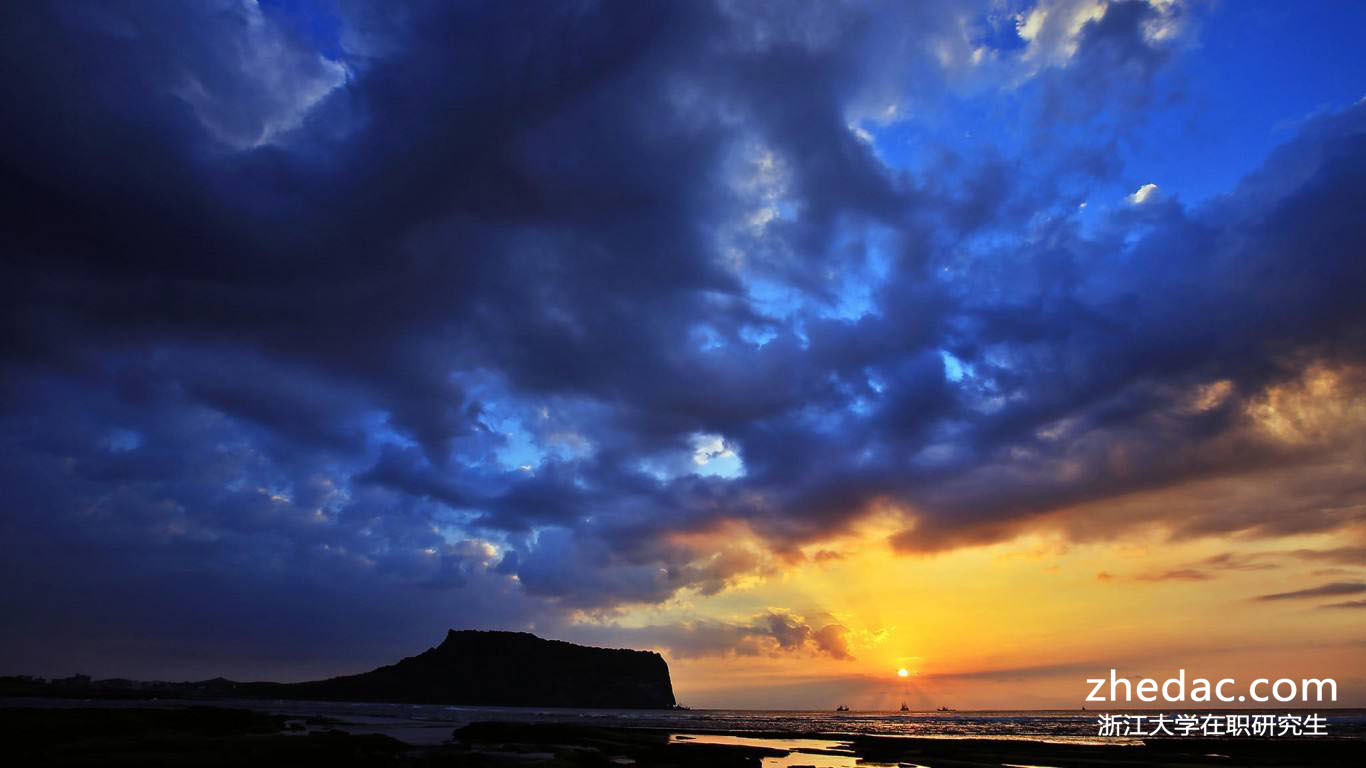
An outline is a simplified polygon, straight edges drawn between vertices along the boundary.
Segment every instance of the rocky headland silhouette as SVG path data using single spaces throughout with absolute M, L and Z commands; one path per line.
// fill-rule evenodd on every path
M 424 703 L 456 705 L 616 708 L 668 708 L 676 706 L 667 662 L 656 652 L 588 647 L 519 632 L 450 630 L 442 643 L 419 654 L 368 672 L 300 683 L 241 682 L 220 678 L 194 682 L 142 682 L 123 679 L 93 680 L 83 675 L 49 681 L 30 677 L 0 677 L 0 695 L 99 698 L 233 698 Z

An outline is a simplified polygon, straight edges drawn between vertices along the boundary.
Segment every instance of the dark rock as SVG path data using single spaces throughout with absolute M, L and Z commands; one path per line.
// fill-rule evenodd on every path
M 451 630 L 441 645 L 393 664 L 365 673 L 303 683 L 237 682 L 223 678 L 177 683 L 116 680 L 93 682 L 84 674 L 50 682 L 30 677 L 0 677 L 0 696 L 75 696 L 108 699 L 128 698 L 225 699 L 233 698 L 395 702 L 509 706 L 613 708 L 668 708 L 676 706 L 667 664 L 659 654 L 645 651 L 587 647 L 516 632 Z
M 392 701 L 477 705 L 623 708 L 667 708 L 675 705 L 667 663 L 659 654 L 645 651 L 586 647 L 565 642 L 541 639 L 529 633 L 451 630 L 442 644 L 414 657 L 366 673 L 307 683 L 272 685 L 271 694 L 291 698 L 327 700 Z

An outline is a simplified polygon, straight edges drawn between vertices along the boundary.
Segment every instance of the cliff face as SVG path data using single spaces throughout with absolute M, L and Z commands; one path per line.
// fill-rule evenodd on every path
M 418 655 L 366 673 L 313 682 L 279 685 L 273 695 L 326 700 L 387 701 L 479 705 L 626 708 L 668 708 L 675 704 L 667 663 L 657 652 L 587 647 L 560 641 L 545 640 L 527 633 L 451 630 L 441 644 Z

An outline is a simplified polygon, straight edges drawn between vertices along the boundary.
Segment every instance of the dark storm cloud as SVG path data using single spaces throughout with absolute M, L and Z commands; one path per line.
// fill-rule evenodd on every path
M 709 4 L 322 4 L 299 17 L 249 3 L 67 3 L 7 6 L 3 20 L 3 242 L 3 380 L 5 611 L 20 637 L 50 638 L 85 614 L 132 660 L 175 650 L 128 651 L 144 633 L 164 630 L 181 649 L 239 642 L 243 670 L 267 656 L 302 657 L 342 624 L 362 635 L 328 672 L 454 625 L 555 628 L 573 614 L 666 600 L 685 588 L 712 595 L 885 508 L 907 522 L 894 545 L 915 553 L 1002 539 L 1061 507 L 1361 449 L 1345 437 L 1287 446 L 1257 437 L 1245 411 L 1268 387 L 1293 384 L 1310 362 L 1343 370 L 1342 388 L 1358 392 L 1363 337 L 1360 197 L 1366 178 L 1363 106 L 1318 118 L 1230 195 L 1194 209 L 1169 196 L 1119 208 L 1085 231 L 1072 217 L 1076 179 L 1112 174 L 1133 116 L 1156 95 L 1173 54 L 1144 32 L 1165 19 L 1145 3 L 1120 3 L 1079 30 L 1074 50 L 1019 91 L 1062 129 L 1036 147 L 1038 167 L 997 150 L 925 146 L 926 172 L 895 168 L 850 127 L 898 97 L 943 103 L 945 67 L 930 42 L 962 37 L 955 7 Z M 1182 517 L 1191 532 L 1327 530 L 1350 522 L 1364 490 L 1337 474 L 1290 515 L 1278 495 L 1259 507 Z M 777 613 L 746 626 L 698 628 L 696 647 L 773 647 L 848 656 L 841 626 Z M 1037 46 L 1001 46 L 1001 66 L 1030 70 Z M 34 639 L 12 656 L 43 664 L 63 650 Z M 1189 407 L 1196 392 L 1220 380 L 1228 389 L 1210 408 Z M 736 524 L 759 535 L 759 549 L 724 533 Z

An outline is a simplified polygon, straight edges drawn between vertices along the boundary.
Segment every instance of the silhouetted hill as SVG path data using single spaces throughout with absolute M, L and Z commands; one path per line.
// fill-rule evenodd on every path
M 657 652 L 587 647 L 518 632 L 450 630 L 441 645 L 370 672 L 302 683 L 239 682 L 218 678 L 192 683 L 141 683 L 134 681 L 92 681 L 84 675 L 49 683 L 31 678 L 0 678 L 0 694 L 99 697 L 276 698 L 340 701 L 380 701 L 476 705 L 620 708 L 669 708 L 675 704 L 667 663 Z
M 440 645 L 418 655 L 367 673 L 283 686 L 291 698 L 388 701 L 513 706 L 665 708 L 675 705 L 667 663 L 659 654 L 645 651 L 595 648 L 541 638 L 525 632 L 451 631 Z

